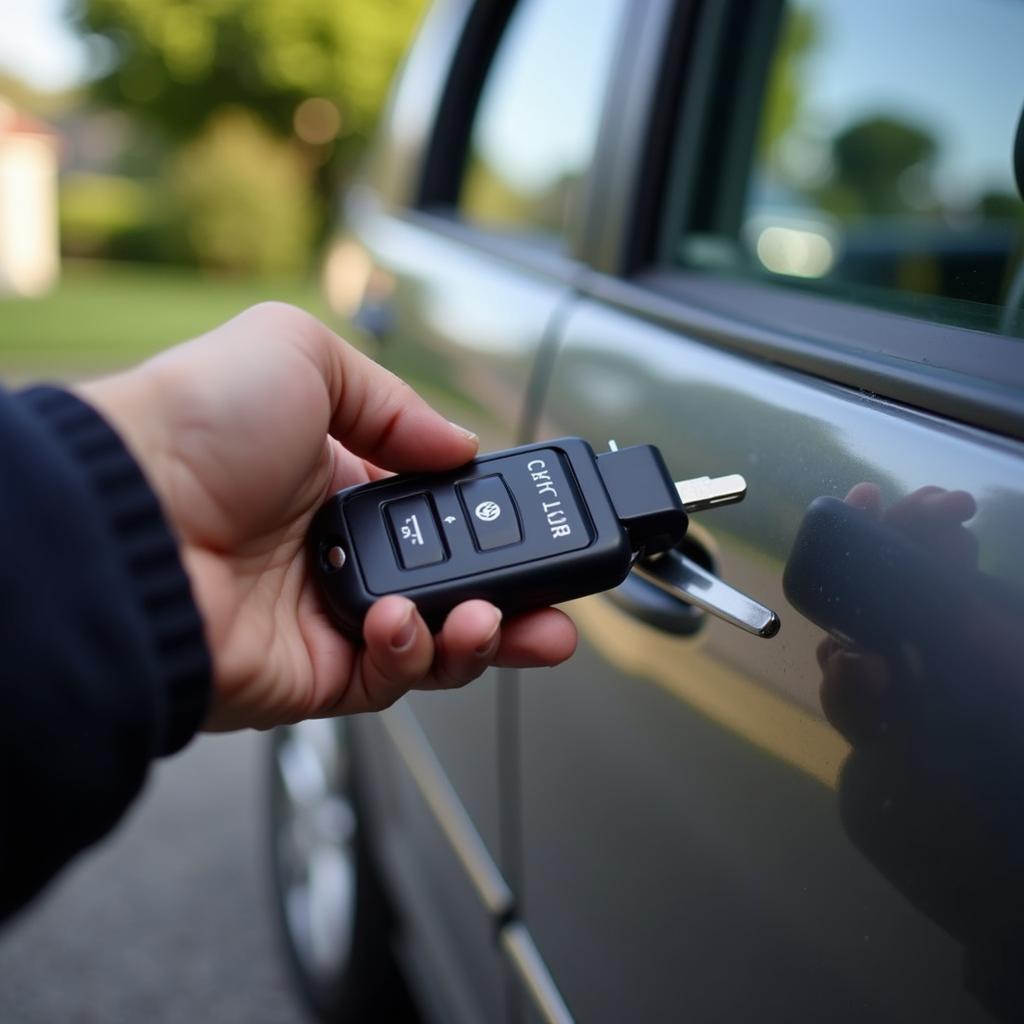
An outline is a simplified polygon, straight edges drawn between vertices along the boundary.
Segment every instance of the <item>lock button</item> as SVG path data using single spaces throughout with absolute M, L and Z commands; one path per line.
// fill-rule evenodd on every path
M 521 542 L 522 534 L 515 504 L 501 475 L 494 475 L 459 483 L 457 488 L 477 549 L 487 551 Z

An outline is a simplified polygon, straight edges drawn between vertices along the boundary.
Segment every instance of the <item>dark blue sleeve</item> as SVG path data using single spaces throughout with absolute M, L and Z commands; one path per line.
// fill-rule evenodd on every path
M 181 749 L 201 723 L 209 697 L 210 667 L 201 624 L 174 539 L 139 468 L 112 429 L 84 402 L 60 389 L 40 388 L 12 395 L 0 391 L 0 919 L 23 904 L 76 853 L 108 832 L 140 789 L 152 758 Z

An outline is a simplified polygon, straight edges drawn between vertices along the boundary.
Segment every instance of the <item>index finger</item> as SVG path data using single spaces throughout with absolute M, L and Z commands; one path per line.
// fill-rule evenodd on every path
M 351 451 L 378 466 L 397 471 L 447 469 L 471 460 L 478 450 L 478 440 L 475 434 L 450 422 L 434 409 L 405 382 L 350 345 L 319 321 L 314 321 L 312 356 L 317 362 L 329 391 L 331 406 L 330 434 Z

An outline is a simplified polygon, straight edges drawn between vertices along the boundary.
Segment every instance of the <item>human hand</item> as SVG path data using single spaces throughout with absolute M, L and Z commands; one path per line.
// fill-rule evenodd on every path
M 954 574 L 969 574 L 977 567 L 977 538 L 962 525 L 976 514 L 976 504 L 973 497 L 965 491 L 948 491 L 935 486 L 922 487 L 884 509 L 880 487 L 864 481 L 855 485 L 844 499 L 847 504 L 864 512 L 877 521 L 905 535 L 910 542 L 933 554 Z M 853 745 L 875 737 L 887 724 L 891 710 L 891 692 L 894 669 L 889 658 L 878 652 L 847 644 L 829 636 L 818 645 L 817 656 L 822 673 L 820 699 L 826 719 Z M 916 662 L 900 667 L 905 686 L 911 682 L 906 676 Z
M 363 646 L 356 646 L 334 630 L 319 601 L 307 566 L 305 540 L 311 517 L 333 491 L 398 471 L 442 470 L 474 458 L 477 438 L 441 417 L 399 379 L 356 351 L 314 318 L 293 307 L 269 302 L 251 309 L 199 339 L 180 345 L 129 372 L 80 386 L 80 394 L 111 421 L 142 466 L 178 539 L 213 657 L 214 697 L 206 729 L 269 727 L 281 723 L 386 708 L 410 689 L 463 686 L 493 664 L 523 667 L 558 664 L 573 653 L 577 634 L 567 615 L 549 608 L 501 622 L 499 610 L 484 601 L 468 601 L 452 610 L 438 636 L 432 637 L 411 601 L 396 595 L 382 598 L 367 613 Z
M 890 629 L 865 629 L 853 643 L 827 637 L 817 649 L 822 672 L 821 701 L 826 718 L 852 746 L 839 774 L 837 800 L 842 825 L 854 845 L 916 909 L 966 947 L 967 987 L 1007 1019 L 1021 1019 L 1021 989 L 1018 983 L 1024 890 L 1019 869 L 1024 853 L 1018 798 L 1024 767 L 1020 738 L 1024 709 L 1020 680 L 1021 651 L 1020 596 L 1000 580 L 980 571 L 978 540 L 966 524 L 978 511 L 974 497 L 964 491 L 922 487 L 886 508 L 877 485 L 860 482 L 848 494 L 845 501 L 888 530 L 897 532 L 918 552 L 899 551 L 899 542 L 880 531 L 835 531 L 834 546 L 857 561 L 861 579 L 871 575 L 892 620 Z M 847 598 L 822 578 L 826 601 Z

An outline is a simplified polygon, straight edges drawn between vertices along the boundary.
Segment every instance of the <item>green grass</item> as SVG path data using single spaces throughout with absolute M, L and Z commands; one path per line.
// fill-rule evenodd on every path
M 74 262 L 65 265 L 61 282 L 49 295 L 35 299 L 0 297 L 0 377 L 8 382 L 36 377 L 74 377 L 128 366 L 178 341 L 193 337 L 260 301 L 272 299 L 298 304 L 331 324 L 333 319 L 315 281 L 266 281 L 217 278 L 184 268 L 134 264 Z

